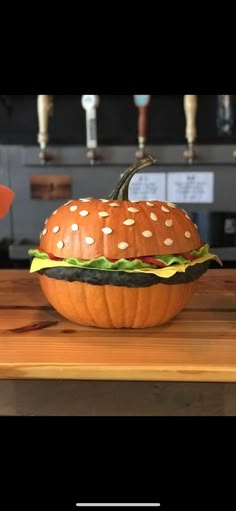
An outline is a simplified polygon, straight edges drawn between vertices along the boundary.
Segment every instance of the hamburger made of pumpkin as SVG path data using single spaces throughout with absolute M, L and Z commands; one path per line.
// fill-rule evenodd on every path
M 63 316 L 79 324 L 105 328 L 142 328 L 160 325 L 174 317 L 186 306 L 193 294 L 198 279 L 208 269 L 209 261 L 217 257 L 209 253 L 208 246 L 201 241 L 198 230 L 185 211 L 168 202 L 158 201 L 132 201 L 128 199 L 128 184 L 137 171 L 155 162 L 150 156 L 128 168 L 113 193 L 106 199 L 95 199 L 89 198 L 70 201 L 58 208 L 46 222 L 42 232 L 38 249 L 29 251 L 32 261 L 30 271 L 39 273 L 41 287 L 49 303 Z

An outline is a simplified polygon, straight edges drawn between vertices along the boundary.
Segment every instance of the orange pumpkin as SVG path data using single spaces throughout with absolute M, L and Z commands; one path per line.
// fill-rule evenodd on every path
M 15 194 L 10 188 L 3 185 L 0 185 L 0 219 L 4 217 L 5 217 L 9 210 L 14 198 Z
M 35 251 L 29 251 L 33 259 L 31 270 L 39 272 L 41 287 L 50 304 L 63 316 L 79 324 L 107 328 L 142 328 L 160 325 L 170 320 L 184 308 L 191 298 L 199 278 L 208 268 L 209 260 L 217 257 L 205 250 L 202 256 L 203 245 L 198 230 L 185 211 L 168 202 L 158 201 L 129 201 L 128 196 L 128 185 L 135 172 L 155 162 L 150 156 L 129 168 L 112 194 L 106 199 L 95 199 L 89 198 L 70 201 L 56 210 L 46 222 L 40 238 L 40 247 Z

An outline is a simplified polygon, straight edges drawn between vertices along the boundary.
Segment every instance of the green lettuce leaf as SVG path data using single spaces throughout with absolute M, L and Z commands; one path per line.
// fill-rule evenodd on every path
M 111 270 L 132 270 L 146 268 L 157 268 L 154 264 L 144 262 L 138 259 L 130 261 L 126 259 L 120 259 L 115 262 L 111 262 L 104 257 L 100 257 L 95 259 L 89 260 L 83 260 L 76 258 L 68 258 L 63 260 L 67 262 L 76 266 L 87 268 L 91 268 Z M 180 255 L 154 255 L 152 257 L 168 266 L 175 264 L 186 264 L 190 262 L 189 260 L 184 257 Z M 199 249 L 191 251 L 190 254 L 195 256 L 197 258 L 203 257 L 209 253 L 209 247 L 207 243 Z M 40 250 L 34 249 L 27 251 L 31 258 L 36 257 L 42 259 L 48 259 L 48 255 Z

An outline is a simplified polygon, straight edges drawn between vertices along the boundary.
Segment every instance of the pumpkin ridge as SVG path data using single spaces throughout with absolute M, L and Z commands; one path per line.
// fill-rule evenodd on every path
M 114 325 L 112 315 L 110 308 L 110 305 L 107 290 L 107 286 L 104 286 L 103 289 L 104 296 L 106 307 L 107 313 L 109 320 L 109 322 L 112 328 Z

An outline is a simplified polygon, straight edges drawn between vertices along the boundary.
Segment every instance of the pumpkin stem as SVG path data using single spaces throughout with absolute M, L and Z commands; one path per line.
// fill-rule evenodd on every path
M 128 190 L 129 184 L 134 174 L 145 167 L 149 166 L 156 163 L 156 159 L 155 161 L 151 156 L 148 156 L 143 159 L 130 166 L 126 171 L 122 177 L 120 181 L 116 187 L 113 191 L 108 197 L 108 199 L 115 200 L 128 200 Z

